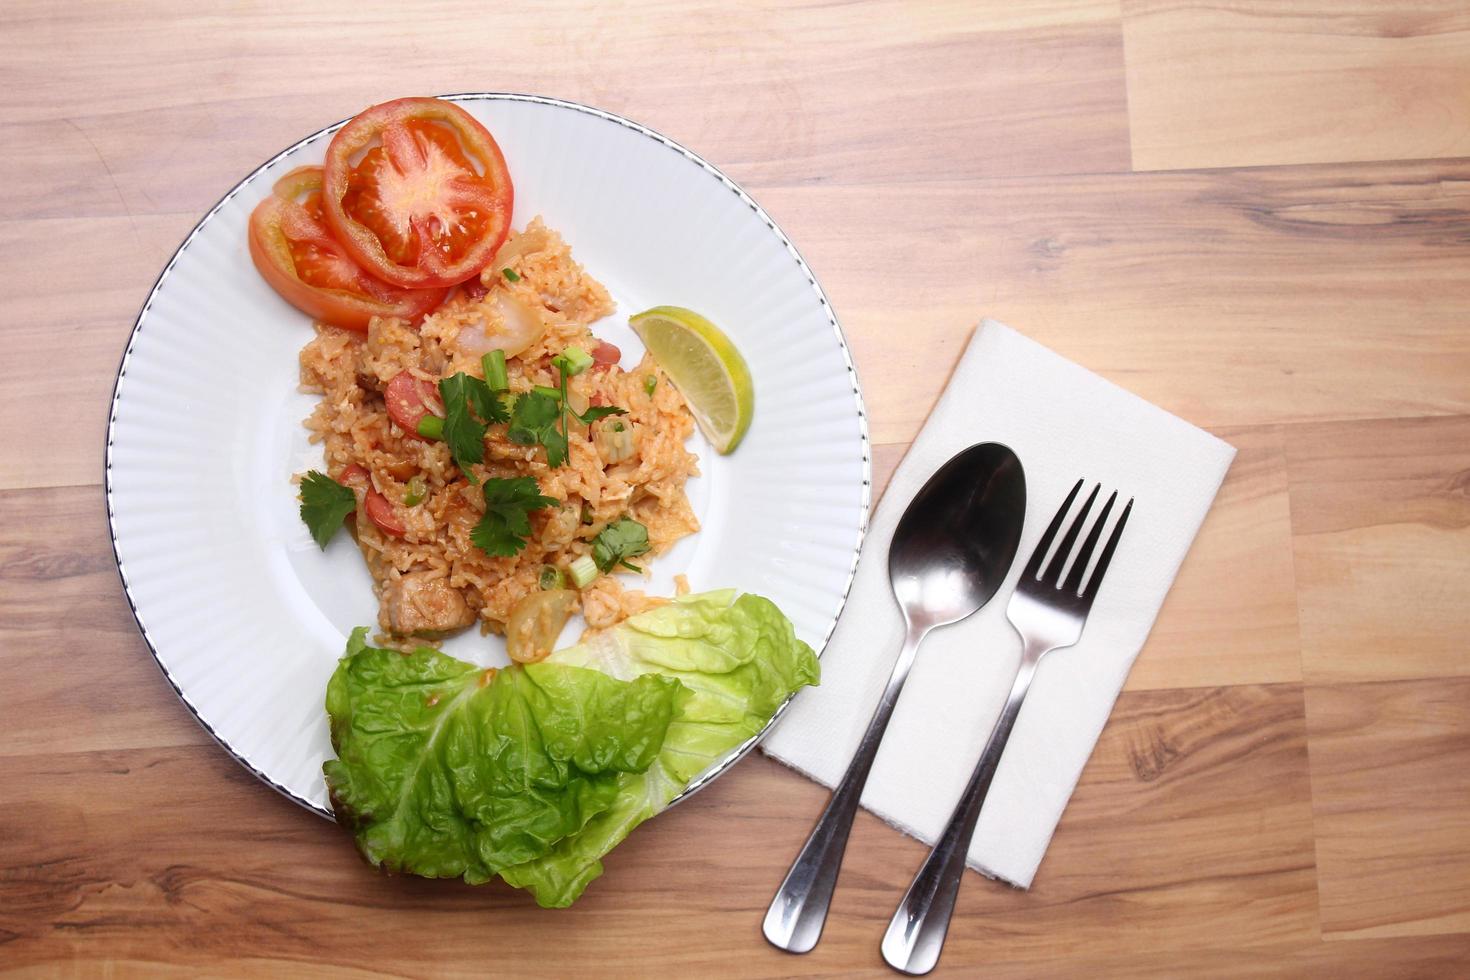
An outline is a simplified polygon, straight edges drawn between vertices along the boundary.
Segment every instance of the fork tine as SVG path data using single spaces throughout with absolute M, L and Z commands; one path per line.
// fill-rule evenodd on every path
M 1100 482 L 1094 488 L 1074 519 L 1057 549 L 1043 576 L 1043 581 L 1060 587 L 1061 574 L 1066 564 L 1067 559 L 1093 505 L 1100 490 Z
M 1119 542 L 1131 511 L 1134 502 L 1131 497 L 1122 512 L 1116 525 L 1098 561 L 1096 569 L 1087 584 L 1087 590 L 1085 598 L 1088 608 L 1096 594 Z
M 1096 545 L 1117 497 L 1115 490 L 1106 502 L 1078 552 L 1063 587 L 1065 591 L 1074 595 L 1081 595 L 1082 579 Z
M 1057 511 L 1053 519 L 1033 551 L 1032 555 L 1023 573 L 1023 578 L 1039 579 L 1041 565 L 1054 538 L 1084 481 L 1079 479 Z

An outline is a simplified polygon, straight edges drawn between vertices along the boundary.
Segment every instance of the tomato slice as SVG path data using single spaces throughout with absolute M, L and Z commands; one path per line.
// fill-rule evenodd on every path
M 403 430 L 414 438 L 423 439 L 417 432 L 417 427 L 422 417 L 430 412 L 430 406 L 440 402 L 437 389 L 432 385 L 403 371 L 394 377 L 387 385 L 384 391 L 384 399 L 389 417 Z
M 322 167 L 302 167 L 285 174 L 251 215 L 248 233 L 250 256 L 263 278 L 286 300 L 319 321 L 364 332 L 373 316 L 417 319 L 441 303 L 447 290 L 440 288 L 408 289 L 381 281 L 368 274 L 332 236 L 322 214 Z
M 492 135 L 466 111 L 451 102 L 429 98 L 404 98 L 374 106 L 350 120 L 330 141 L 324 167 L 324 211 L 327 222 L 352 257 L 376 277 L 407 287 L 451 286 L 470 278 L 488 263 L 508 234 L 513 208 L 513 186 L 502 154 Z

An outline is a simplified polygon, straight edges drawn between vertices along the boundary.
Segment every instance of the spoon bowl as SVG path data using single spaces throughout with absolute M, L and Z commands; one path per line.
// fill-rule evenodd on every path
M 1020 540 L 1026 500 L 1024 472 L 1018 457 L 1007 447 L 992 442 L 970 446 L 940 467 L 913 499 L 895 529 L 889 552 L 889 573 L 895 595 L 909 625 L 923 624 L 930 628 L 960 621 L 985 605 L 998 590 L 1015 557 Z

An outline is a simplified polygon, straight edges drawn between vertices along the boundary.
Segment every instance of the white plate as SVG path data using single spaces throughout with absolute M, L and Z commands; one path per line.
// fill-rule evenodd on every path
M 297 166 L 320 163 L 334 126 L 311 135 L 267 162 L 229 192 L 199 223 L 167 264 L 135 323 L 115 386 L 107 450 L 107 495 L 113 543 L 122 580 L 142 633 L 167 678 L 199 721 L 243 766 L 298 803 L 330 816 L 320 766 L 332 755 L 322 697 L 351 627 L 376 624 L 376 606 L 363 560 L 345 533 L 319 551 L 299 519 L 291 476 L 322 464 L 301 423 L 315 399 L 297 391 L 299 349 L 312 337 L 308 319 L 281 300 L 254 270 L 246 248 L 247 216 L 280 175 Z M 633 363 L 643 351 L 625 321 L 630 313 L 665 303 L 702 311 L 731 335 L 751 366 L 756 386 L 755 422 L 736 453 L 721 458 L 696 434 L 702 476 L 690 483 L 690 497 L 704 528 L 657 561 L 651 590 L 668 595 L 674 573 L 686 573 L 695 590 L 732 586 L 773 598 L 792 620 L 799 636 L 820 651 L 846 598 L 867 518 L 870 472 L 866 425 L 858 383 L 838 322 L 814 277 L 789 241 L 750 197 L 712 166 L 670 140 L 618 116 L 567 102 L 519 95 L 481 94 L 452 97 L 492 130 L 516 181 L 515 228 L 540 214 L 570 242 L 574 254 L 611 292 L 619 311 L 594 327 Z M 501 640 L 471 632 L 447 643 L 447 652 L 486 665 L 506 662 Z M 696 781 L 689 793 L 725 769 L 749 744 Z

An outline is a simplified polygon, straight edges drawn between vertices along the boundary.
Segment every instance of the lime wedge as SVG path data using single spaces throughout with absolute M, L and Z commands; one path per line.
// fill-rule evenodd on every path
M 687 308 L 660 306 L 631 316 L 630 325 L 659 365 L 683 395 L 698 425 L 720 454 L 728 454 L 737 447 L 752 422 L 754 402 L 753 382 L 747 365 L 729 338 L 709 320 Z

